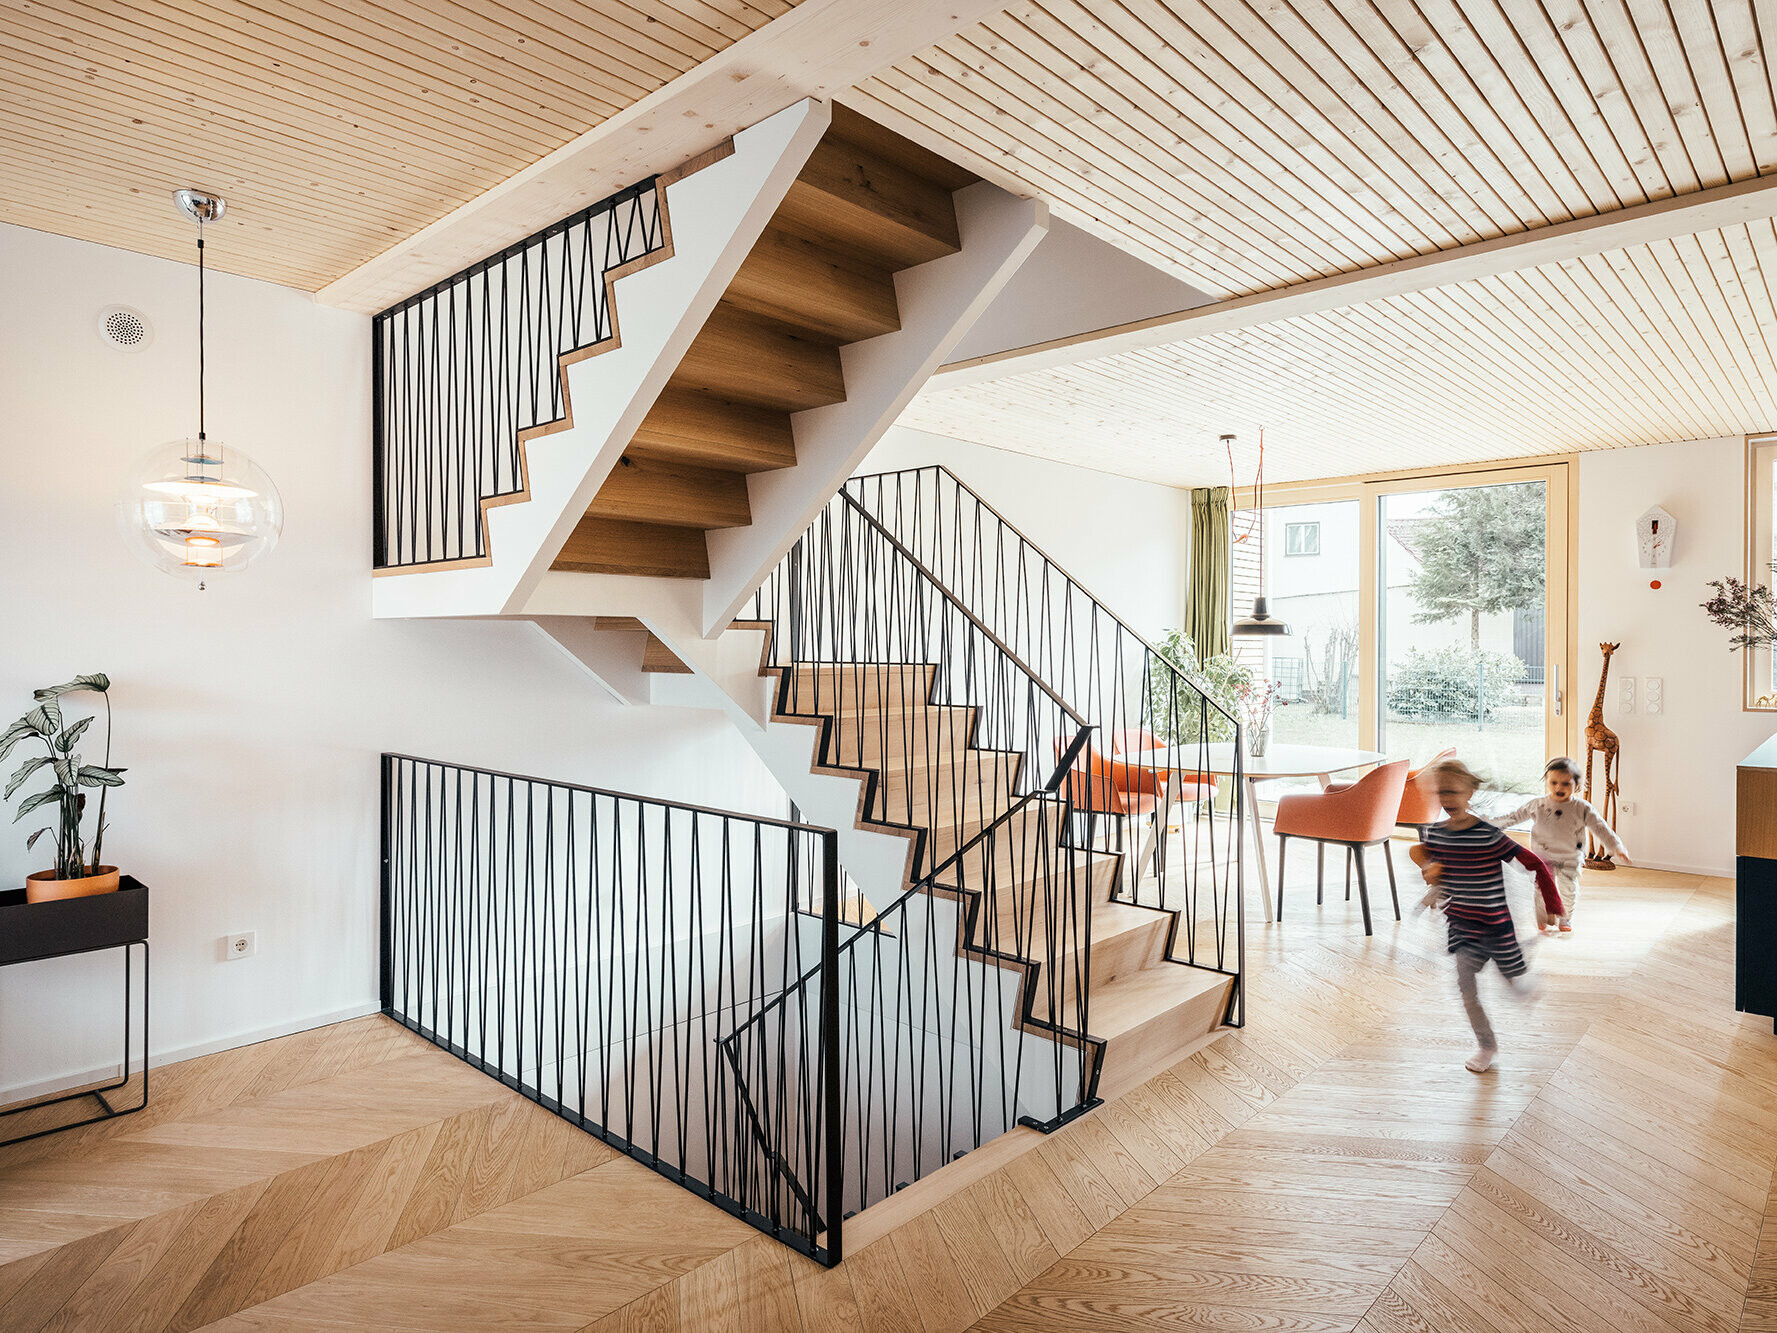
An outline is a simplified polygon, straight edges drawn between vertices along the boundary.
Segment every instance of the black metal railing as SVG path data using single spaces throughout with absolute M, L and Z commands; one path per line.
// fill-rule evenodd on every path
M 614 332 L 605 283 L 608 271 L 662 247 L 665 235 L 653 177 L 602 200 L 384 311 L 373 320 L 374 563 L 380 569 L 474 559 L 488 555 L 480 502 L 524 490 L 521 442 L 524 433 L 563 419 L 566 407 L 559 357 L 604 341 Z
M 758 593 L 748 617 L 773 624 L 769 665 L 779 670 L 777 712 L 820 719 L 819 764 L 864 774 L 862 818 L 912 836 L 912 887 L 847 933 L 836 954 L 844 1209 L 863 1209 L 1022 1122 L 1050 1129 L 1095 1104 L 1098 1044 L 1089 1036 L 1091 910 L 1118 863 L 1082 839 L 1066 781 L 1090 743 L 1090 728 L 1008 646 L 970 614 L 877 520 L 843 494 L 828 506 Z M 810 993 L 799 983 L 729 1038 L 740 1063 L 785 1048 L 783 1029 L 803 1024 Z
M 836 1264 L 842 1252 L 839 1022 L 836 834 L 829 830 L 399 755 L 382 757 L 382 1012 L 565 1119 L 818 1261 Z M 776 1046 L 752 1039 L 767 1014 Z
M 1094 730 L 1093 748 L 1069 783 L 1077 811 L 1112 830 L 1132 861 L 1117 890 L 1120 898 L 1181 913 L 1172 957 L 1235 976 L 1226 1017 L 1234 1026 L 1244 1023 L 1243 853 L 1238 833 L 1244 789 L 1239 723 L 1205 685 L 1131 629 L 986 502 L 941 465 L 852 478 L 842 492 L 880 524 L 997 639 Z M 1217 795 L 1234 818 L 1220 825 L 1213 814 Z M 1183 811 L 1176 838 L 1170 828 L 1176 811 Z

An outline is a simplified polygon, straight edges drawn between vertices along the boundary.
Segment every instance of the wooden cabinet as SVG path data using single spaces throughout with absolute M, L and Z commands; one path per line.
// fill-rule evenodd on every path
M 1777 1017 L 1777 737 L 1771 738 L 1743 760 L 1737 770 L 1736 805 L 1737 902 L 1736 973 L 1736 1010 Z

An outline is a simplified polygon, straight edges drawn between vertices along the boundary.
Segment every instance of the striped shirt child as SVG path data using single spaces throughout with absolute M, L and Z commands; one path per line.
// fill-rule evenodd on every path
M 1428 855 L 1443 869 L 1436 888 L 1442 893 L 1448 928 L 1449 953 L 1468 953 L 1479 966 L 1491 958 L 1506 977 L 1520 976 L 1526 968 L 1505 894 L 1502 866 L 1506 860 L 1517 860 L 1535 873 L 1539 892 L 1549 910 L 1558 915 L 1562 904 L 1549 868 L 1543 860 L 1505 835 L 1499 828 L 1478 819 L 1465 828 L 1453 829 L 1446 823 L 1427 827 L 1424 842 Z

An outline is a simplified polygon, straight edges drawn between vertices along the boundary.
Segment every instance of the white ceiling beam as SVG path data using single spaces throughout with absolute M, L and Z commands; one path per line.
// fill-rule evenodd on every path
M 1002 9 L 1004 0 L 804 0 L 796 7 L 558 149 L 316 292 L 320 303 L 372 314 L 639 180 L 670 169 L 805 97 L 826 98 Z
M 1281 321 L 1662 240 L 1722 228 L 1777 215 L 1777 176 L 1765 176 L 1403 260 L 947 364 L 928 382 L 931 389 L 941 389 L 1038 371 Z

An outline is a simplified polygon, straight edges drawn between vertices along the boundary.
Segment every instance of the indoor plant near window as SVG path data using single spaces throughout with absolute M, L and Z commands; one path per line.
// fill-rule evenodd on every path
M 1701 605 L 1713 623 L 1730 631 L 1730 650 L 1772 648 L 1777 642 L 1777 600 L 1767 585 L 1747 583 L 1731 575 L 1708 583 L 1713 595 Z M 1758 709 L 1777 709 L 1777 694 L 1760 694 L 1751 706 Z M 1777 563 L 1771 567 L 1777 573 Z
M 8 799 L 37 771 L 48 770 L 53 781 L 49 787 L 25 797 L 19 805 L 14 822 L 42 806 L 56 806 L 56 822 L 31 834 L 25 843 L 29 850 L 44 833 L 51 833 L 57 854 L 54 868 L 27 876 L 27 900 L 37 902 L 111 892 L 119 888 L 119 870 L 101 863 L 102 843 L 106 827 L 105 800 L 109 788 L 122 785 L 122 770 L 110 767 L 110 724 L 109 678 L 102 674 L 90 674 L 61 685 L 34 691 L 35 707 L 0 735 L 0 761 L 25 742 L 41 743 L 45 753 L 30 755 L 12 776 L 3 793 Z M 95 719 L 92 715 L 70 723 L 63 718 L 62 701 L 67 695 L 88 692 L 100 694 L 105 702 L 105 762 L 103 766 L 85 765 L 73 747 Z M 101 791 L 89 861 L 82 828 L 87 788 Z

